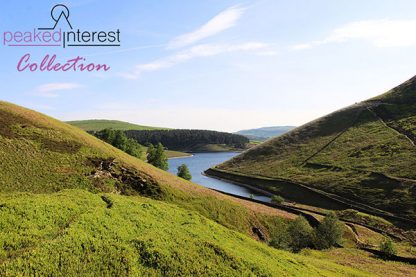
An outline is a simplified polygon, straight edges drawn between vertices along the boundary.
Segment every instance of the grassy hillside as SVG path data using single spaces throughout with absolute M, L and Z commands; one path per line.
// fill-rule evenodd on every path
M 250 225 L 259 222 L 253 210 L 261 210 L 249 203 L 243 202 L 220 194 L 178 178 L 167 172 L 160 170 L 109 145 L 79 129 L 46 116 L 5 102 L 0 102 L 0 158 L 1 162 L 0 179 L 0 192 L 10 193 L 17 192 L 44 193 L 56 192 L 65 189 L 83 189 L 93 192 L 108 192 L 127 195 L 141 195 L 177 204 L 196 211 L 222 224 L 245 233 L 249 233 Z M 278 214 L 272 209 L 263 209 L 266 216 Z
M 296 218 L 293 214 L 254 203 L 226 196 L 175 177 L 122 152 L 79 129 L 46 116 L 5 102 L 0 103 L 0 276 L 46 275 L 63 276 L 185 276 L 285 276 L 368 276 L 382 272 L 394 277 L 397 272 L 414 273 L 414 269 L 406 265 L 379 261 L 367 256 L 348 265 L 316 250 L 301 254 L 295 254 L 270 248 L 266 243 L 272 235 L 281 231 L 289 220 Z M 253 228 L 258 228 L 267 240 L 259 243 L 260 237 L 254 233 Z M 349 253 L 343 250 L 338 256 Z
M 98 119 L 94 119 L 92 120 L 69 121 L 67 123 L 82 129 L 86 131 L 99 131 L 104 129 L 109 128 L 116 130 L 147 130 L 168 129 L 166 128 L 161 128 L 155 127 L 145 126 L 134 124 L 128 122 L 113 120 Z
M 260 128 L 237 131 L 236 134 L 240 134 L 245 136 L 251 140 L 258 141 L 263 141 L 273 137 L 281 135 L 295 128 L 295 126 L 274 126 L 270 127 L 264 127 Z
M 107 274 L 112 275 L 212 275 L 225 274 L 229 276 L 254 275 L 272 276 L 292 274 L 327 275 L 365 275 L 361 271 L 339 266 L 334 263 L 296 255 L 273 249 L 249 237 L 257 238 L 252 229 L 258 227 L 267 238 L 270 232 L 276 232 L 295 215 L 264 206 L 233 198 L 217 193 L 178 178 L 168 173 L 155 168 L 114 148 L 77 128 L 32 111 L 0 101 L 0 245 L 0 276 L 29 275 L 95 275 Z
M 251 149 L 216 168 L 229 172 L 258 177 L 267 177 L 291 184 L 293 189 L 299 184 L 349 200 L 355 203 L 363 203 L 394 215 L 416 219 L 416 150 L 415 146 L 416 136 L 416 77 L 378 97 L 356 104 L 313 121 L 290 132 Z M 281 188 L 277 185 L 267 189 L 279 192 Z M 301 197 L 295 201 L 302 202 Z
M 113 203 L 110 208 L 100 195 L 81 190 L 66 190 L 58 193 L 31 195 L 26 194 L 8 195 L 1 195 L 0 223 L 2 227 L 0 237 L 4 246 L 0 251 L 0 276 L 33 275 L 37 272 L 43 275 L 68 276 L 104 275 L 109 276 L 194 276 L 210 275 L 223 276 L 268 276 L 299 275 L 303 272 L 309 276 L 343 276 L 347 275 L 366 276 L 363 272 L 340 266 L 328 261 L 311 258 L 276 250 L 220 225 L 194 212 L 155 200 L 109 194 L 104 195 Z

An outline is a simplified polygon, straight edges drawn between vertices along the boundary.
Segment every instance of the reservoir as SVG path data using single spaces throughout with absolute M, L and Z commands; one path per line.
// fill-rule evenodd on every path
M 177 171 L 177 167 L 183 164 L 187 165 L 192 176 L 192 182 L 196 183 L 205 187 L 241 196 L 254 198 L 254 199 L 266 202 L 270 202 L 270 197 L 252 191 L 245 187 L 235 184 L 213 178 L 203 175 L 203 172 L 211 167 L 230 159 L 239 153 L 233 152 L 216 152 L 214 153 L 193 153 L 193 156 L 187 157 L 173 158 L 168 160 L 169 166 L 169 172 L 170 172 L 176 175 Z

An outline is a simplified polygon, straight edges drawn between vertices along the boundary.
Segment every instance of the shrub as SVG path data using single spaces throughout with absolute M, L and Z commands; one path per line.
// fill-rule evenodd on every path
M 313 229 L 309 224 L 307 220 L 302 216 L 298 216 L 295 220 L 290 223 L 288 227 L 288 233 L 290 234 L 290 238 L 289 245 L 293 252 L 298 252 L 304 248 L 306 248 L 312 246 L 313 230 Z
M 274 195 L 273 197 L 272 195 L 271 201 L 272 199 L 272 203 L 281 204 L 284 202 L 284 198 L 279 195 Z
M 279 233 L 274 236 L 270 242 L 270 246 L 280 249 L 290 250 L 294 252 L 298 252 L 303 249 L 309 247 L 313 246 L 313 229 L 308 222 L 303 216 L 299 216 L 299 217 L 289 223 L 286 228 L 282 229 Z
M 379 248 L 381 252 L 382 252 L 384 256 L 389 257 L 391 257 L 397 254 L 397 251 L 395 246 L 393 242 L 390 238 L 387 237 L 380 243 Z
M 287 250 L 291 250 L 290 245 L 290 234 L 289 234 L 287 226 L 279 232 L 274 235 L 269 244 L 273 247 L 279 249 Z
M 148 147 L 147 154 L 147 161 L 154 166 L 164 170 L 168 170 L 168 163 L 166 154 L 165 154 L 163 145 L 159 142 L 155 148 L 151 143 Z
M 320 224 L 316 229 L 314 233 L 314 244 L 317 249 L 327 249 L 337 245 L 341 244 L 341 241 L 343 233 L 343 226 L 334 212 L 330 212 L 323 220 Z
M 192 178 L 192 177 L 186 164 L 183 164 L 181 165 L 177 168 L 178 172 L 177 171 L 177 176 L 186 180 L 191 180 Z

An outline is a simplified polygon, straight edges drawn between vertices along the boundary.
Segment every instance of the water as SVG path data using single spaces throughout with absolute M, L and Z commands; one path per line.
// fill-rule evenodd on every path
M 205 176 L 202 173 L 209 168 L 230 159 L 238 154 L 234 152 L 220 152 L 218 153 L 194 153 L 192 157 L 185 157 L 169 159 L 169 172 L 176 174 L 177 172 L 177 167 L 183 164 L 187 165 L 192 176 L 192 182 L 199 184 L 205 187 L 241 196 L 248 197 L 253 196 L 253 198 L 261 201 L 270 202 L 270 197 L 252 191 L 247 188 L 231 183 L 213 178 Z

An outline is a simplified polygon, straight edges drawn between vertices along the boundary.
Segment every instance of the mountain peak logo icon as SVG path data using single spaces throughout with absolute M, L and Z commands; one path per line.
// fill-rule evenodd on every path
M 73 28 L 69 20 L 70 13 L 68 7 L 62 4 L 56 4 L 51 10 L 51 17 L 55 23 L 53 27 L 43 28 L 37 28 L 40 30 L 54 30 L 57 26 L 60 21 L 66 21 L 66 24 L 70 27 L 71 31 Z

